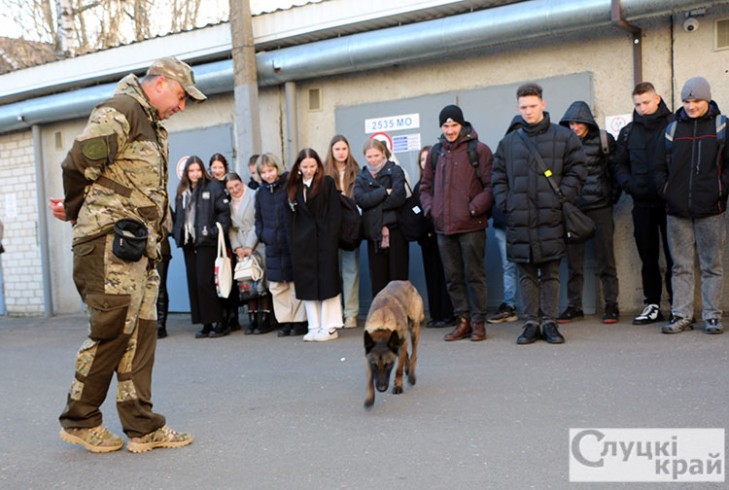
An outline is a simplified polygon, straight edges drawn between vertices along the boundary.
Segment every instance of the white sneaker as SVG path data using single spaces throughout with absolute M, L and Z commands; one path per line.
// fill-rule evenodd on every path
M 356 328 L 357 326 L 357 318 L 354 316 L 350 316 L 345 319 L 344 323 L 343 328 L 347 329 L 352 328 Z
M 308 342 L 315 341 L 317 340 L 317 336 L 319 329 L 309 329 L 307 333 L 303 336 L 303 341 Z
M 338 333 L 335 327 L 328 330 L 326 329 L 319 329 L 318 332 L 314 338 L 315 341 L 321 342 L 338 339 Z

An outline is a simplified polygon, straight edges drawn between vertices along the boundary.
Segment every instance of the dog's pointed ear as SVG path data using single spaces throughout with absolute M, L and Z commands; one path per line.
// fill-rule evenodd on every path
M 364 345 L 366 353 L 369 353 L 373 347 L 374 347 L 375 343 L 368 331 L 364 331 Z
M 393 330 L 388 341 L 388 348 L 392 350 L 393 352 L 397 352 L 400 347 L 400 338 L 398 332 L 395 330 Z

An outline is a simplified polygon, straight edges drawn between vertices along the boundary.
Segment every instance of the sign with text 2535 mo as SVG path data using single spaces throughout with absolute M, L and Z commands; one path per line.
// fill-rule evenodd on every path
M 419 128 L 419 116 L 418 112 L 413 114 L 407 114 L 383 117 L 379 118 L 371 118 L 365 120 L 365 134 L 369 134 L 382 131 L 391 131 L 410 130 Z
M 569 429 L 569 477 L 571 482 L 725 482 L 725 429 L 682 428 L 678 429 L 664 429 L 652 428 L 640 429 L 613 428 L 609 429 Z

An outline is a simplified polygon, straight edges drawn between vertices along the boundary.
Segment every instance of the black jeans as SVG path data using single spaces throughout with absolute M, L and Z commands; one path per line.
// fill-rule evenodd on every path
M 527 321 L 555 321 L 559 312 L 559 291 L 560 285 L 559 272 L 560 260 L 554 260 L 538 264 L 532 263 L 517 263 L 519 275 L 519 284 L 521 289 L 524 305 L 524 316 Z
M 664 282 L 671 302 L 672 297 L 671 272 L 673 264 L 668 244 L 666 225 L 666 214 L 664 208 L 660 206 L 649 206 L 634 204 L 632 212 L 634 228 L 634 237 L 642 265 L 641 272 L 645 304 L 655 304 L 660 305 L 663 283 Z M 662 274 L 659 263 L 661 240 L 666 263 L 666 272 Z
M 455 315 L 462 317 L 469 317 L 473 323 L 484 322 L 487 312 L 487 282 L 484 261 L 486 246 L 486 235 L 484 229 L 474 232 L 449 235 L 438 234 L 437 237 L 440 254 L 443 264 L 448 292 L 452 303 Z
M 602 287 L 605 304 L 617 304 L 618 294 L 618 282 L 613 242 L 614 229 L 613 212 L 612 206 L 583 211 L 592 219 L 596 227 L 596 235 L 591 239 L 594 245 L 596 266 Z M 567 245 L 567 252 L 569 276 L 567 287 L 569 305 L 582 310 L 582 299 L 584 279 L 584 257 L 585 243 Z

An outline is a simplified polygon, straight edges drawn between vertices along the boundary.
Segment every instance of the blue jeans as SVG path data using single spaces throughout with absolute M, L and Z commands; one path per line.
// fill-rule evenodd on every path
M 342 281 L 342 292 L 345 318 L 353 317 L 357 317 L 359 313 L 359 265 L 360 253 L 359 248 L 352 251 L 339 250 L 339 264 Z
M 503 277 L 503 303 L 513 308 L 516 306 L 517 278 L 517 274 L 516 265 L 507 259 L 506 244 L 506 230 L 494 227 L 494 235 L 497 243 L 502 265 Z
M 437 239 L 446 279 L 447 289 L 452 302 L 455 316 L 470 318 L 473 323 L 484 322 L 487 311 L 487 283 L 484 262 L 486 246 L 486 235 L 484 230 L 474 232 L 450 235 L 437 234 Z
M 669 246 L 673 260 L 672 279 L 673 293 L 672 312 L 674 316 L 691 319 L 694 315 L 694 256 L 697 252 L 701 274 L 701 288 L 703 308 L 701 317 L 705 320 L 720 318 L 722 313 L 720 308 L 723 288 L 723 264 L 722 260 L 726 236 L 726 216 L 721 214 L 699 219 L 689 219 L 672 216 L 667 216 L 667 226 Z

